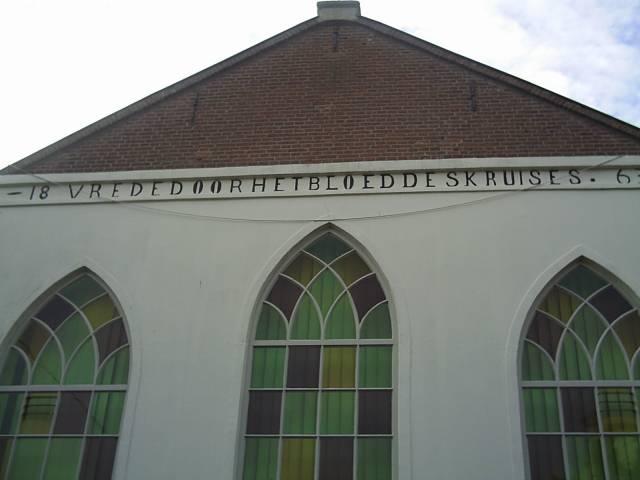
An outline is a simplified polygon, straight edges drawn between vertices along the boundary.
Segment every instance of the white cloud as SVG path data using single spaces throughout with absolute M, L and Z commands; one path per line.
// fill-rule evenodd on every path
M 315 15 L 315 2 L 295 0 L 216 2 L 209 0 L 184 0 L 180 2 L 141 0 L 24 0 L 0 4 L 0 39 L 3 74 L 0 78 L 0 166 L 13 162 L 141 98 Z M 454 2 L 407 0 L 362 0 L 361 7 L 364 15 L 528 80 L 640 126 L 640 3 L 635 0 L 483 0 Z

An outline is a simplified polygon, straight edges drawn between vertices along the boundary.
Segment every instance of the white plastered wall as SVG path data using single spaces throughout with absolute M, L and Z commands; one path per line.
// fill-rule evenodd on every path
M 154 203 L 154 207 L 189 214 L 178 215 L 112 204 L 13 207 L 0 209 L 0 269 L 3 278 L 0 294 L 0 336 L 4 337 L 28 306 L 61 277 L 81 266 L 88 266 L 106 282 L 121 303 L 131 331 L 133 350 L 131 384 L 116 464 L 116 479 L 234 479 L 244 385 L 246 344 L 256 297 L 283 255 L 325 221 L 289 222 L 222 221 L 207 217 L 265 217 L 270 219 L 356 217 L 438 208 L 487 197 L 486 193 L 439 193 L 190 201 Z M 387 279 L 397 318 L 397 480 L 487 478 L 509 480 L 523 477 L 516 357 L 518 338 L 530 304 L 549 278 L 578 255 L 589 255 L 636 292 L 640 292 L 640 251 L 639 190 L 596 190 L 592 191 L 534 191 L 505 195 L 493 200 L 415 214 L 333 222 L 364 246 Z

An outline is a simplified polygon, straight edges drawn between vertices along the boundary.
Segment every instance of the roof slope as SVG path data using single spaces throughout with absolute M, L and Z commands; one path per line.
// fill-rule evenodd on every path
M 359 17 L 346 21 L 311 19 L 227 60 L 148 97 L 8 167 L 2 173 L 35 173 L 134 170 L 411 159 L 640 154 L 640 129 L 541 88 L 374 21 Z

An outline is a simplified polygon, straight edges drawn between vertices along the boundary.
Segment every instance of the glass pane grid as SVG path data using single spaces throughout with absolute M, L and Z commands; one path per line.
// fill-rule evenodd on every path
M 111 477 L 118 436 L 120 431 L 128 376 L 128 338 L 124 324 L 110 295 L 90 275 L 83 274 L 62 288 L 69 296 L 55 293 L 29 322 L 10 351 L 18 353 L 18 357 L 8 356 L 0 374 L 0 438 L 4 453 L 0 459 L 0 478 L 63 478 L 67 479 L 84 478 L 106 479 Z M 94 326 L 79 308 L 93 304 Z M 94 335 L 101 327 L 115 334 L 102 335 L 101 344 L 96 343 Z M 64 384 L 66 373 L 75 367 L 75 383 Z M 82 365 L 75 361 L 84 344 L 90 355 L 81 358 Z M 95 385 L 98 375 L 103 385 Z M 26 377 L 18 369 L 26 370 Z
M 557 325 L 543 322 L 532 322 L 521 348 L 521 384 L 523 420 L 528 458 L 530 480 L 556 478 L 620 480 L 640 478 L 640 414 L 638 406 L 640 382 L 629 375 L 634 360 L 640 353 L 640 327 L 633 308 L 611 283 L 602 280 L 592 270 L 580 266 L 564 276 L 541 302 L 544 313 L 564 322 L 561 333 Z M 595 378 L 589 378 L 586 368 L 591 369 Z M 567 294 L 580 298 L 580 305 Z M 554 402 L 545 397 L 556 397 Z

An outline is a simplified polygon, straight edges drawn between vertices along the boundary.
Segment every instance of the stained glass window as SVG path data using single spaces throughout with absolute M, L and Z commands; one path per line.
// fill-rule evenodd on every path
M 41 480 L 106 480 L 111 479 L 128 381 L 129 363 L 129 340 L 122 315 L 111 296 L 93 275 L 85 273 L 72 278 L 45 301 L 43 305 L 27 322 L 5 355 L 0 372 L 0 479 Z
M 530 480 L 568 479 L 629 480 L 640 478 L 640 317 L 637 307 L 611 283 L 586 263 L 578 263 L 570 268 L 554 283 L 536 307 L 521 347 L 520 369 L 522 402 Z
M 278 275 L 260 308 L 253 345 L 245 437 L 243 480 L 392 480 L 393 395 L 393 341 L 389 302 L 377 276 L 364 259 L 336 234 L 329 232 L 316 239 L 300 251 Z

